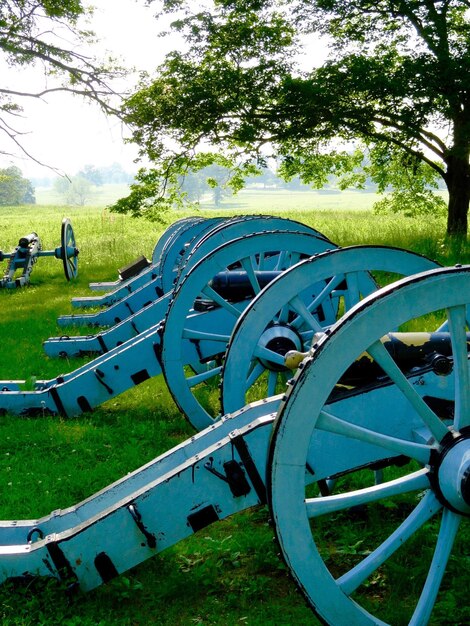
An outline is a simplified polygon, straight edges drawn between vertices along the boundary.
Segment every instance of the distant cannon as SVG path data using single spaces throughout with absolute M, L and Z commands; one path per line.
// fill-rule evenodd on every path
M 32 270 L 39 257 L 54 257 L 62 260 L 66 279 L 69 281 L 78 275 L 78 257 L 79 251 L 77 247 L 71 221 L 67 218 L 63 218 L 61 228 L 61 245 L 53 250 L 49 251 L 42 250 L 40 238 L 37 233 L 33 232 L 20 238 L 17 246 L 11 253 L 0 252 L 0 261 L 9 259 L 6 270 L 0 281 L 0 288 L 11 288 L 22 287 L 28 284 Z M 14 277 L 19 270 L 21 275 Z

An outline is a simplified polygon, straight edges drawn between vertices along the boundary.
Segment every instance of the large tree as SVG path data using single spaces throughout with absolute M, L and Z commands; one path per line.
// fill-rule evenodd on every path
M 0 0 L 0 59 L 9 66 L 18 67 L 33 66 L 44 75 L 44 87 L 33 91 L 27 83 L 22 89 L 8 87 L 8 72 L 4 72 L 0 84 L 0 133 L 5 140 L 0 145 L 0 154 L 11 155 L 26 151 L 22 141 L 22 132 L 18 127 L 18 119 L 22 111 L 22 102 L 31 98 L 42 98 L 54 92 L 65 91 L 80 95 L 95 101 L 107 112 L 117 113 L 116 104 L 110 98 L 113 94 L 111 79 L 123 72 L 112 59 L 99 60 L 88 53 L 95 36 L 82 26 L 83 20 L 89 11 L 80 0 Z
M 143 83 L 126 105 L 127 120 L 133 125 L 133 139 L 155 166 L 139 173 L 139 181 L 128 198 L 117 204 L 117 210 L 141 211 L 153 194 L 159 207 L 174 201 L 177 176 L 193 163 L 196 167 L 207 163 L 208 155 L 201 156 L 201 146 L 213 146 L 215 158 L 230 157 L 239 169 L 270 152 L 283 158 L 285 176 L 300 175 L 304 181 L 320 186 L 331 172 L 347 174 L 346 180 L 358 182 L 361 163 L 386 189 L 387 183 L 415 179 L 408 186 L 408 194 L 422 191 L 438 177 L 444 181 L 449 193 L 447 232 L 451 235 L 466 234 L 470 192 L 470 20 L 470 1 L 458 0 L 215 0 L 197 13 L 189 14 L 187 3 L 177 0 L 164 0 L 162 10 L 183 12 L 172 26 L 186 37 L 188 50 L 169 54 L 154 79 Z M 317 64 L 314 53 L 301 58 L 298 47 L 322 35 L 329 49 L 327 60 Z M 349 149 L 355 140 L 368 149 L 367 161 Z M 408 176 L 396 176 L 398 166 Z M 393 173 L 393 181 L 387 180 L 387 170 Z

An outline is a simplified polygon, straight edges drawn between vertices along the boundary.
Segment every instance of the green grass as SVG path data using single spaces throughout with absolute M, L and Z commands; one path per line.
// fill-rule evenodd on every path
M 318 625 L 317 621 L 305 604 L 280 560 L 266 509 L 261 507 L 208 528 L 112 582 L 88 594 L 70 599 L 56 583 L 41 581 L 20 587 L 0 586 L 0 618 L 2 625 L 147 625 L 224 625 L 246 624 L 263 626 Z M 179 443 L 194 433 L 176 409 L 161 377 L 149 381 L 104 404 L 91 414 L 77 419 L 0 417 L 0 519 L 34 518 L 77 502 Z M 88 282 L 117 279 L 116 269 L 144 253 L 148 258 L 164 226 L 112 214 L 103 208 L 33 207 L 0 209 L 0 249 L 10 252 L 22 234 L 37 231 L 46 250 L 59 246 L 61 217 L 71 217 L 80 251 L 78 280 L 66 284 L 61 263 L 53 258 L 40 258 L 33 271 L 28 289 L 0 291 L 2 322 L 0 329 L 0 379 L 49 378 L 74 369 L 81 360 L 57 360 L 45 358 L 41 344 L 46 337 L 64 334 L 55 321 L 59 315 L 73 312 L 69 299 L 88 293 Z M 226 215 L 244 212 L 280 214 L 310 224 L 342 246 L 362 243 L 396 245 L 426 254 L 445 264 L 470 263 L 470 251 L 467 245 L 452 246 L 444 239 L 444 222 L 376 216 L 359 203 L 339 211 L 330 206 L 305 205 L 306 194 L 287 194 L 277 198 L 270 194 L 240 194 L 240 206 L 231 206 L 216 213 Z M 435 624 L 465 623 L 469 616 L 458 595 L 439 610 Z M 362 530 L 360 525 L 344 537 L 344 544 L 353 546 Z M 204 210 L 200 215 L 215 215 L 214 210 Z M 183 216 L 180 212 L 171 216 L 172 220 Z M 344 522 L 337 520 L 339 534 Z M 463 591 L 469 586 L 460 580 Z

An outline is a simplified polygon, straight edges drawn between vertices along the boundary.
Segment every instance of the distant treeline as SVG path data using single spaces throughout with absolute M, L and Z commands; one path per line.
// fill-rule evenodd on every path
M 134 174 L 125 171 L 121 164 L 116 162 L 110 165 L 98 167 L 90 164 L 85 165 L 82 169 L 76 172 L 71 178 L 81 178 L 86 180 L 93 185 L 98 186 L 105 184 L 131 184 L 134 180 Z M 55 186 L 56 177 L 31 177 L 30 180 L 34 187 L 42 187 L 49 188 Z

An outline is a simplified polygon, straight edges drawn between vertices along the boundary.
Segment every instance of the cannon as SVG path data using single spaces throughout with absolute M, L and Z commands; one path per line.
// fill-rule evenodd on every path
M 214 218 L 204 218 L 196 217 L 184 218 L 173 223 L 164 233 L 157 242 L 153 250 L 151 264 L 133 276 L 125 280 L 120 277 L 117 281 L 111 282 L 90 283 L 90 288 L 96 291 L 111 290 L 103 296 L 73 298 L 72 303 L 74 307 L 107 306 L 122 299 L 130 293 L 139 289 L 157 276 L 161 276 L 163 284 L 162 290 L 166 291 L 172 287 L 175 279 L 173 272 L 179 272 L 179 268 L 185 265 L 188 255 L 193 253 L 195 246 L 207 239 L 211 238 L 213 248 L 220 244 L 214 238 L 218 233 L 220 242 L 226 241 L 231 238 L 252 232 L 254 226 L 260 231 L 264 228 L 271 230 L 278 228 L 286 228 L 288 224 L 297 231 L 314 233 L 320 239 L 328 240 L 325 236 L 318 231 L 294 220 L 263 215 L 243 216 L 226 219 L 218 217 Z M 64 325 L 81 323 L 80 317 L 76 316 L 71 320 L 64 321 Z M 240 229 L 235 233 L 231 228 L 239 223 Z M 169 273 L 169 281 L 164 274 L 164 268 L 168 268 Z M 227 226 L 231 229 L 229 234 L 222 232 Z M 86 324 L 90 325 L 94 322 L 85 320 Z M 337 247 L 331 242 L 331 247 Z
M 266 224 L 279 223 L 274 219 L 258 218 L 254 220 L 237 220 L 216 225 L 213 234 L 202 238 L 193 248 L 184 266 L 166 272 L 177 277 L 176 287 L 105 333 L 90 337 L 62 337 L 49 339 L 44 345 L 49 354 L 72 347 L 94 344 L 102 348 L 102 354 L 72 372 L 47 381 L 36 380 L 33 390 L 25 390 L 23 381 L 0 381 L 0 410 L 24 415 L 58 414 L 71 417 L 90 410 L 130 388 L 163 372 L 168 387 L 181 411 L 196 429 L 201 430 L 218 418 L 222 411 L 217 393 L 207 403 L 207 389 L 217 389 L 224 359 L 229 373 L 228 361 L 237 363 L 242 355 L 255 348 L 253 335 L 245 346 L 240 343 L 225 356 L 226 348 L 237 320 L 256 298 L 256 311 L 264 311 L 261 297 L 263 284 L 276 278 L 290 282 L 288 269 L 302 258 L 321 252 L 322 269 L 297 297 L 295 303 L 301 319 L 297 328 L 287 320 L 274 320 L 276 313 L 264 321 L 256 341 L 264 342 L 263 357 L 257 360 L 254 383 L 266 371 L 269 380 L 260 397 L 274 395 L 277 379 L 282 385 L 288 377 L 284 368 L 278 366 L 288 348 L 307 349 L 315 332 L 333 324 L 340 312 L 378 287 L 367 271 L 377 269 L 405 275 L 435 267 L 436 263 L 418 255 L 390 248 L 359 247 L 335 257 L 331 242 L 313 232 L 281 231 L 253 232 Z M 232 402 L 230 411 L 245 405 L 243 395 L 235 408 Z M 231 236 L 246 232 L 249 227 L 252 232 L 232 240 Z M 230 386 L 222 383 L 222 398 Z M 117 345 L 108 348 L 110 336 Z M 281 220 L 282 225 L 292 225 L 289 220 Z M 222 243 L 213 250 L 214 242 Z M 237 276 L 235 291 L 232 283 Z
M 60 326 L 82 325 L 91 326 L 109 326 L 117 323 L 139 311 L 174 288 L 176 282 L 200 259 L 223 243 L 256 232 L 286 230 L 309 233 L 332 247 L 337 247 L 317 231 L 298 222 L 288 219 L 269 216 L 243 216 L 226 220 L 219 218 L 212 218 L 204 220 L 184 221 L 178 230 L 163 235 L 164 243 L 157 263 L 153 264 L 149 268 L 110 293 L 100 297 L 78 297 L 72 299 L 72 305 L 79 308 L 94 306 L 105 307 L 100 312 L 91 314 L 76 314 L 68 316 L 62 316 L 57 320 Z
M 8 260 L 7 267 L 3 276 L 0 280 L 0 288 L 13 288 L 22 287 L 29 284 L 31 272 L 39 257 L 53 257 L 62 260 L 65 277 L 69 281 L 77 277 L 78 271 L 78 257 L 79 251 L 76 245 L 75 237 L 72 225 L 68 218 L 64 218 L 61 227 L 61 245 L 50 251 L 42 250 L 39 236 L 34 232 L 20 238 L 17 247 L 10 253 L 0 251 L 0 261 Z M 16 274 L 21 269 L 21 275 Z
M 161 372 L 160 343 L 165 331 L 162 323 L 168 303 L 172 296 L 171 292 L 155 302 L 163 312 L 160 319 L 154 315 L 153 325 L 139 334 L 133 332 L 133 337 L 75 370 L 48 381 L 36 381 L 33 390 L 25 390 L 22 381 L 0 381 L 0 409 L 10 413 L 27 414 L 60 414 L 64 416 L 76 415 L 89 410 L 109 399 Z M 236 263 L 257 263 L 255 256 L 269 253 L 268 263 L 274 263 L 279 270 L 285 269 L 302 255 L 308 256 L 316 250 L 324 248 L 329 244 L 309 232 L 277 231 L 273 233 L 257 233 L 234 240 L 245 242 L 242 246 L 229 242 L 223 247 L 224 253 L 220 258 L 218 266 Z M 222 306 L 210 307 L 201 314 L 208 324 L 207 332 L 211 332 L 217 326 L 224 336 L 229 333 L 235 321 L 234 312 L 242 310 L 249 302 L 248 297 L 228 310 Z M 188 350 L 188 365 L 193 359 L 193 341 L 189 339 L 185 343 Z M 218 341 L 215 352 L 224 354 L 225 344 Z M 199 368 L 199 358 L 196 354 L 194 367 Z M 217 299 L 216 291 L 208 293 Z M 183 289 L 177 297 L 185 297 Z
M 288 228 L 293 232 L 306 232 L 316 238 L 316 242 L 312 239 L 312 253 L 336 246 L 317 232 L 290 220 L 257 216 L 256 219 L 237 218 L 232 220 L 207 220 L 206 223 L 186 224 L 183 232 L 176 241 L 172 240 L 164 247 L 159 262 L 151 272 L 142 273 L 126 287 L 127 294 L 113 292 L 111 303 L 105 309 L 93 314 L 61 316 L 58 321 L 59 325 L 91 325 L 110 326 L 109 330 L 94 335 L 82 336 L 63 335 L 56 338 L 51 338 L 44 343 L 44 349 L 49 356 L 78 356 L 90 353 L 95 354 L 106 352 L 132 338 L 150 327 L 165 316 L 170 296 L 176 285 L 191 269 L 198 261 L 206 259 L 209 254 L 223 244 L 241 237 L 265 230 L 274 233 L 276 228 L 284 230 Z M 180 240 L 182 235 L 187 243 L 183 246 Z M 269 259 L 265 259 L 263 267 L 268 267 Z
M 302 328 L 297 316 L 311 321 L 310 347 L 305 354 L 291 349 L 284 353 L 284 365 L 293 352 L 298 359 L 296 372 L 290 375 L 281 394 L 251 402 L 212 421 L 208 427 L 186 441 L 80 503 L 42 518 L 0 522 L 0 576 L 2 580 L 33 576 L 54 576 L 71 589 L 91 590 L 177 542 L 234 513 L 267 502 L 281 554 L 307 602 L 323 622 L 333 625 L 387 623 L 388 593 L 403 554 L 407 575 L 413 556 L 423 561 L 422 544 L 434 546 L 424 580 L 412 580 L 406 624 L 428 624 L 439 593 L 452 597 L 452 589 L 443 577 L 448 564 L 458 572 L 468 558 L 464 548 L 450 553 L 467 526 L 470 513 L 470 399 L 468 337 L 468 306 L 470 302 L 470 267 L 426 269 L 362 296 L 360 261 L 353 266 L 354 253 L 347 249 L 323 254 L 303 260 L 259 290 L 242 315 L 255 321 L 255 302 L 264 316 L 259 328 L 286 309 L 290 330 Z M 328 265 L 331 279 L 315 297 L 318 303 L 338 289 L 345 295 L 343 271 L 346 266 L 357 289 L 350 292 L 350 308 L 330 325 L 321 327 L 303 309 L 309 305 L 284 290 L 296 280 L 299 294 L 309 287 L 309 269 L 315 282 Z M 254 340 L 244 359 L 241 381 L 252 372 L 256 358 L 282 366 L 271 348 L 264 352 L 266 336 L 254 331 Z M 343 534 L 345 527 L 356 550 L 345 559 Z M 367 525 L 390 516 L 393 524 L 374 525 L 372 534 Z M 238 315 L 238 332 L 247 327 Z M 242 394 L 250 393 L 250 385 L 242 383 Z M 381 480 L 375 483 L 373 474 L 380 468 Z M 343 269 L 336 277 L 332 263 Z M 437 328 L 428 325 L 437 318 Z

